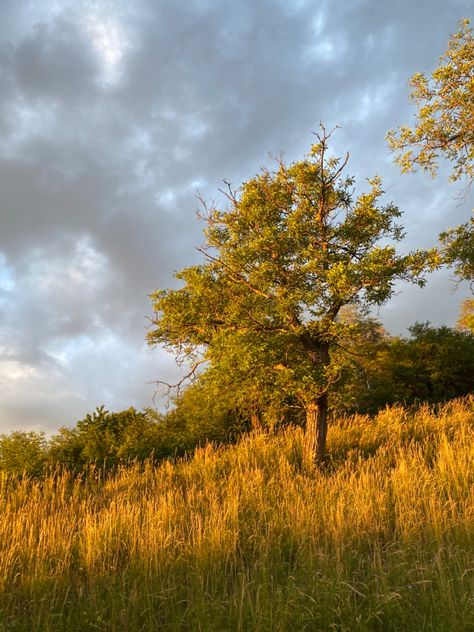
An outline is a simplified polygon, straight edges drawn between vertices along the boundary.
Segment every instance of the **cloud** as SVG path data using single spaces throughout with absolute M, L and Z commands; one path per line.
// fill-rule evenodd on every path
M 363 189 L 366 177 L 381 173 L 388 196 L 404 209 L 408 236 L 406 248 L 432 245 L 441 229 L 467 218 L 469 203 L 460 208 L 443 174 L 434 182 L 422 174 L 401 177 L 392 163 L 383 137 L 388 129 L 411 119 L 406 81 L 416 70 L 432 70 L 459 18 L 470 13 L 468 0 L 382 3 L 372 0 L 321 2 L 171 0 L 140 0 L 133 3 L 56 0 L 48 3 L 4 1 L 0 9 L 3 28 L 0 41 L 0 405 L 0 431 L 19 426 L 53 428 L 61 423 L 71 423 L 102 402 L 111 408 L 151 405 L 154 379 L 176 375 L 170 357 L 145 345 L 146 319 L 152 313 L 148 293 L 174 283 L 173 271 L 197 261 L 201 227 L 194 217 L 196 188 L 205 198 L 213 198 L 224 177 L 237 185 L 269 161 L 268 154 L 283 151 L 289 161 L 307 152 L 319 120 L 343 127 L 334 138 L 334 151 L 351 153 L 350 169 Z M 448 273 L 422 291 L 404 291 L 382 312 L 397 331 L 429 312 L 452 323 L 462 294 L 451 296 Z

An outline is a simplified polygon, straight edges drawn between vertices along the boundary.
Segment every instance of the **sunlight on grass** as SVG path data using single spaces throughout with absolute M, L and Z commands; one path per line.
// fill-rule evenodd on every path
M 253 434 L 232 447 L 199 449 L 193 458 L 174 463 L 128 467 L 106 477 L 97 471 L 79 479 L 62 472 L 41 481 L 1 478 L 0 555 L 0 630 L 217 630 L 289 631 L 293 630 L 386 631 L 417 630 L 464 631 L 474 630 L 474 407 L 472 399 L 450 403 L 435 412 L 427 407 L 415 412 L 394 408 L 381 412 L 375 419 L 360 417 L 340 420 L 331 426 L 327 443 L 332 458 L 324 470 L 301 467 L 302 435 L 300 429 L 289 429 L 277 435 Z

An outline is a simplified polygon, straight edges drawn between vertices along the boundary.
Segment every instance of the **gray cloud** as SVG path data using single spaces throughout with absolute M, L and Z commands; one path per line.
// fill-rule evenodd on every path
M 167 0 L 158 3 L 148 0 L 131 3 L 57 0 L 49 3 L 4 1 L 1 6 L 0 81 L 0 431 L 20 426 L 52 429 L 60 423 L 70 423 L 102 402 L 112 408 L 151 405 L 153 390 L 150 380 L 177 374 L 171 358 L 144 345 L 146 318 L 151 312 L 149 292 L 173 284 L 173 271 L 198 260 L 194 246 L 201 242 L 200 227 L 194 216 L 196 188 L 206 197 L 214 197 L 223 177 L 239 184 L 282 149 L 290 161 L 306 152 L 319 121 L 343 126 L 333 140 L 336 153 L 351 152 L 350 169 L 363 189 L 365 177 L 382 174 L 387 197 L 403 209 L 408 235 L 405 248 L 433 245 L 440 230 L 469 217 L 470 200 L 460 207 L 444 170 L 435 182 L 424 175 L 400 176 L 383 140 L 388 129 L 411 119 L 406 80 L 417 70 L 431 71 L 461 16 L 469 16 L 468 0 L 387 3 L 373 0 L 322 2 Z M 465 288 L 452 295 L 448 272 L 435 276 L 424 291 L 403 289 L 381 313 L 393 331 L 401 332 L 416 319 L 453 324 Z

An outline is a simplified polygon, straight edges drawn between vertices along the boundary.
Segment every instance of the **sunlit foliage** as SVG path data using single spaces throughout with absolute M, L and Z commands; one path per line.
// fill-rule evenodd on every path
M 183 285 L 181 289 L 156 291 L 152 296 L 156 316 L 148 335 L 149 344 L 160 344 L 196 367 L 206 361 L 215 372 L 215 381 L 227 381 L 227 391 L 235 394 L 237 408 L 239 391 L 254 408 L 267 410 L 297 405 L 305 412 L 309 459 L 323 460 L 325 449 L 328 392 L 341 375 L 340 356 L 331 355 L 331 350 L 351 335 L 351 325 L 337 319 L 342 307 L 347 304 L 380 305 L 392 295 L 395 281 L 400 279 L 421 284 L 431 254 L 419 251 L 403 255 L 398 254 L 394 244 L 402 239 L 404 230 L 396 223 L 401 213 L 395 204 L 382 204 L 382 185 L 378 176 L 368 181 L 368 192 L 354 197 L 354 179 L 344 174 L 346 161 L 328 155 L 328 135 L 322 127 L 323 132 L 307 157 L 288 166 L 279 160 L 275 171 L 264 170 L 235 191 L 229 186 L 226 192 L 228 208 L 205 207 L 205 245 L 201 250 L 205 262 L 183 270 L 176 275 Z
M 410 80 L 411 97 L 417 108 L 416 123 L 413 127 L 405 126 L 389 132 L 388 139 L 391 149 L 399 152 L 396 161 L 404 172 L 410 171 L 418 166 L 435 175 L 438 168 L 438 161 L 440 154 L 452 162 L 451 180 L 456 180 L 464 176 L 471 182 L 474 178 L 474 43 L 473 32 L 468 19 L 464 19 L 460 23 L 458 31 L 451 36 L 446 52 L 441 56 L 438 66 L 428 78 L 424 73 L 416 73 Z

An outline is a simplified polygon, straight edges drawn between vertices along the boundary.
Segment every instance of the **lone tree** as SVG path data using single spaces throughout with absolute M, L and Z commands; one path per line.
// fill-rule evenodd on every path
M 161 345 L 177 354 L 178 361 L 189 361 L 191 369 L 186 377 L 191 377 L 200 363 L 209 362 L 211 370 L 219 370 L 219 365 L 228 366 L 230 357 L 238 358 L 238 375 L 245 371 L 249 377 L 242 384 L 271 384 L 279 395 L 299 404 L 306 415 L 305 455 L 312 460 L 324 460 L 327 428 L 328 392 L 339 376 L 340 366 L 330 353 L 334 347 L 344 345 L 352 326 L 337 319 L 343 305 L 356 304 L 366 307 L 383 304 L 392 294 L 395 281 L 401 279 L 423 285 L 423 274 L 431 254 L 419 251 L 400 256 L 391 243 L 403 239 L 403 230 L 395 222 L 401 212 L 392 204 L 377 206 L 382 192 L 380 178 L 369 180 L 370 191 L 353 199 L 353 178 L 343 175 L 349 156 L 343 160 L 328 156 L 329 133 L 321 125 L 322 130 L 306 158 L 288 166 L 280 159 L 274 171 L 265 169 L 234 191 L 226 182 L 227 209 L 204 203 L 205 245 L 199 249 L 204 259 L 202 264 L 186 268 L 175 275 L 184 284 L 181 289 L 159 290 L 152 294 L 155 315 L 147 338 L 151 345 Z

